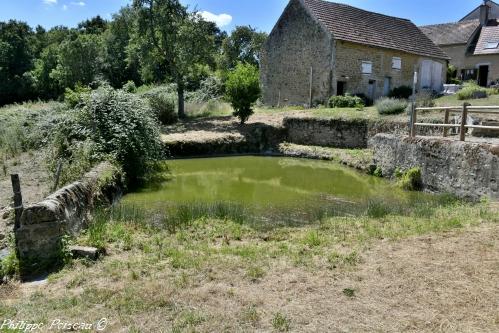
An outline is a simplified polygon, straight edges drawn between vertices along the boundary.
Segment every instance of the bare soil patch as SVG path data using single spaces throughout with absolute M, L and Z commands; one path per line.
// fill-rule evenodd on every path
M 0 238 L 8 232 L 12 229 L 12 225 L 8 224 L 11 220 L 7 218 L 7 210 L 10 207 L 13 195 L 10 177 L 10 173 L 17 173 L 20 177 L 24 205 L 35 203 L 41 200 L 50 193 L 50 183 L 46 168 L 44 164 L 44 156 L 39 152 L 28 152 L 6 161 L 5 166 L 5 171 L 0 169 Z M 2 247 L 0 239 L 0 249 Z

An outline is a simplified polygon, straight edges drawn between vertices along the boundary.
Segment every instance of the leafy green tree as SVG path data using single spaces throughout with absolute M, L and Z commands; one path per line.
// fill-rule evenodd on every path
M 230 72 L 226 83 L 226 92 L 228 101 L 230 102 L 235 111 L 234 116 L 238 117 L 243 125 L 253 113 L 252 107 L 261 95 L 261 91 L 259 79 L 259 72 L 256 66 L 249 64 L 238 63 L 235 69 Z
M 101 34 L 105 32 L 108 26 L 108 22 L 98 15 L 98 16 L 92 18 L 84 21 L 78 24 L 78 31 L 82 33 L 89 34 Z
M 52 76 L 51 73 L 57 68 L 58 62 L 58 52 L 59 46 L 56 44 L 51 44 L 44 49 L 39 58 L 35 62 L 35 68 L 33 71 L 33 75 L 35 79 L 37 92 L 39 97 L 50 99 L 51 98 L 56 98 L 63 93 L 64 89 Z
M 103 35 L 103 42 L 106 50 L 103 69 L 105 77 L 113 87 L 120 88 L 129 81 L 133 81 L 137 84 L 141 84 L 140 71 L 140 66 L 139 59 L 133 54 L 129 54 L 129 47 L 133 32 L 133 27 L 135 23 L 136 17 L 135 11 L 130 7 L 123 7 L 119 13 L 113 16 L 113 20 L 109 24 L 108 28 Z
M 62 88 L 74 88 L 77 83 L 87 85 L 93 82 L 101 73 L 103 59 L 102 54 L 102 44 L 101 37 L 97 35 L 79 35 L 73 40 L 66 40 L 61 43 L 59 47 L 57 63 L 57 67 L 50 73 L 50 77 L 56 80 Z
M 230 36 L 223 41 L 222 48 L 222 60 L 221 67 L 225 70 L 231 70 L 236 66 L 238 62 L 248 63 L 259 67 L 261 50 L 268 35 L 264 32 L 258 32 L 250 26 L 238 26 L 231 34 Z
M 29 74 L 33 66 L 33 53 L 31 43 L 33 35 L 32 29 L 25 23 L 12 20 L 8 22 L 0 22 L 0 105 L 24 100 L 32 97 L 32 80 Z
M 213 56 L 215 47 L 213 34 L 209 32 L 209 27 L 197 13 L 188 13 L 186 7 L 182 6 L 178 0 L 134 0 L 133 5 L 138 11 L 138 31 L 136 42 L 140 49 L 143 57 L 142 64 L 146 72 L 153 73 L 164 80 L 170 77 L 177 84 L 178 104 L 178 113 L 180 118 L 185 118 L 184 99 L 186 80 L 189 74 L 197 65 L 210 63 Z

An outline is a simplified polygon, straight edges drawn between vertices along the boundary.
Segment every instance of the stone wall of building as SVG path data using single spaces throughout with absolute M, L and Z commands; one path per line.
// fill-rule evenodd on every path
M 269 36 L 262 51 L 261 60 L 261 82 L 263 89 L 263 102 L 267 105 L 308 105 L 310 98 L 310 70 L 312 67 L 312 100 L 323 102 L 327 100 L 331 93 L 331 83 L 333 50 L 331 37 L 321 25 L 312 18 L 299 0 L 291 0 L 281 17 Z
M 458 70 L 458 76 L 461 69 L 477 69 L 481 65 L 488 65 L 489 69 L 488 82 L 499 80 L 499 54 L 484 55 L 472 56 L 466 56 L 466 45 L 463 44 L 461 45 L 439 46 L 443 51 L 451 57 L 450 64 L 454 65 Z
M 336 41 L 336 50 L 333 83 L 333 93 L 337 94 L 337 81 L 343 81 L 346 85 L 346 92 L 353 94 L 363 94 L 374 100 L 386 95 L 385 86 L 385 80 L 389 79 L 390 83 L 388 89 L 388 91 L 396 87 L 403 86 L 412 86 L 414 75 L 414 68 L 419 69 L 423 60 L 432 60 L 442 63 L 444 69 L 442 72 L 442 83 L 445 83 L 445 74 L 446 62 L 442 60 L 427 58 L 395 50 L 385 49 L 342 41 Z M 362 74 L 362 61 L 368 61 L 372 62 L 372 74 Z M 394 57 L 401 58 L 401 69 L 392 69 L 392 61 Z M 369 84 L 374 81 L 374 89 L 370 92 Z
M 388 134 L 378 134 L 369 142 L 374 150 L 374 163 L 381 168 L 384 176 L 389 177 L 393 176 L 397 168 L 404 170 L 415 167 L 421 168 L 424 187 L 428 190 L 451 193 L 463 198 L 467 198 L 477 200 L 484 196 L 499 199 L 499 146 L 456 141 L 447 139 L 420 137 L 413 138 L 396 136 Z
M 85 175 L 82 179 L 59 190 L 48 197 L 43 201 L 25 208 L 22 214 L 20 228 L 15 231 L 16 245 L 21 265 L 21 272 L 24 276 L 42 271 L 53 265 L 57 264 L 61 256 L 62 239 L 66 235 L 76 235 L 83 229 L 87 227 L 91 211 L 98 202 L 112 203 L 121 196 L 121 176 L 115 167 L 107 163 L 103 163 Z

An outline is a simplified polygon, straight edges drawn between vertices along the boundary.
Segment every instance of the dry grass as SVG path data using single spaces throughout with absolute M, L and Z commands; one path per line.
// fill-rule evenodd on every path
M 361 217 L 334 217 L 309 225 L 260 229 L 228 220 L 198 219 L 173 233 L 137 223 L 109 223 L 101 233 L 110 255 L 95 264 L 79 261 L 59 273 L 51 275 L 44 286 L 11 284 L 0 286 L 0 318 L 49 322 L 55 318 L 93 322 L 103 317 L 110 319 L 109 332 L 252 332 L 256 331 L 329 332 L 401 332 L 457 332 L 496 331 L 499 327 L 499 274 L 499 226 L 483 222 L 498 222 L 497 214 L 489 210 L 486 205 L 459 205 L 439 208 L 429 216 L 419 213 L 409 216 L 391 215 L 379 218 Z M 79 241 L 87 244 L 92 239 L 87 234 Z

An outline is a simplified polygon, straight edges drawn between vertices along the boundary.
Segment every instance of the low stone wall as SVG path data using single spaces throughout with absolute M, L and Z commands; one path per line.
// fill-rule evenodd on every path
M 389 177 L 393 176 L 397 168 L 404 170 L 415 167 L 421 167 L 423 184 L 427 190 L 452 193 L 460 197 L 476 200 L 484 196 L 490 197 L 495 199 L 499 199 L 499 146 L 494 145 L 455 141 L 450 139 L 421 137 L 411 138 L 385 134 L 378 134 L 369 142 L 374 152 L 374 163 L 381 168 L 384 176 Z
M 367 135 L 368 129 L 368 120 L 348 120 L 296 117 L 284 118 L 283 126 L 288 130 L 288 140 L 293 143 L 303 145 L 311 145 L 340 148 L 363 148 L 367 147 L 368 141 Z
M 252 154 L 271 153 L 277 151 L 280 143 L 286 141 L 287 135 L 286 129 L 263 124 L 250 124 L 244 126 L 244 131 L 229 133 L 194 131 L 164 136 L 163 141 L 171 157 L 190 157 L 211 155 L 244 154 Z
M 359 119 L 332 119 L 312 117 L 289 117 L 284 119 L 284 126 L 288 131 L 288 141 L 296 144 L 321 146 L 339 148 L 367 148 L 369 139 L 380 133 L 389 133 L 399 135 L 407 135 L 409 127 L 408 122 Z M 441 135 L 442 129 L 426 127 L 418 129 L 418 135 L 432 136 Z
M 59 190 L 41 202 L 25 207 L 21 217 L 20 228 L 15 231 L 16 245 L 21 267 L 21 274 L 25 276 L 42 271 L 51 266 L 56 265 L 61 258 L 61 249 L 63 237 L 67 235 L 76 235 L 87 226 L 91 212 L 97 203 L 111 203 L 117 200 L 121 195 L 121 176 L 115 167 L 107 163 L 102 163 L 85 175 L 82 179 Z

